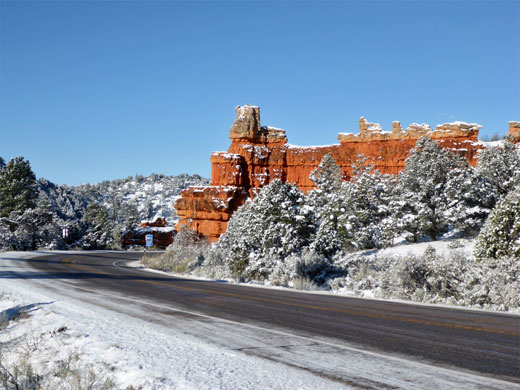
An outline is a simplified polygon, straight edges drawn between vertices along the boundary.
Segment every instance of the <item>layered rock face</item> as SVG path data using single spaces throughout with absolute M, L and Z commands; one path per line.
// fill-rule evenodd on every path
M 511 140 L 516 143 L 520 143 L 520 122 L 516 121 L 510 121 L 509 124 L 509 130 L 508 135 L 510 139 Z
M 225 231 L 232 213 L 260 188 L 276 179 L 295 184 L 305 193 L 313 188 L 313 183 L 309 178 L 310 173 L 318 166 L 325 154 L 330 152 L 343 171 L 345 179 L 349 180 L 353 173 L 352 165 L 356 163 L 362 154 L 381 173 L 396 174 L 404 168 L 406 159 L 419 137 L 426 135 L 437 141 L 442 147 L 450 149 L 466 158 L 470 164 L 475 165 L 478 150 L 483 147 L 476 143 L 480 125 L 456 122 L 439 125 L 434 129 L 425 124 L 413 124 L 403 130 L 399 122 L 393 122 L 392 131 L 384 132 L 379 124 L 368 122 L 364 117 L 359 120 L 359 134 L 342 133 L 338 135 L 339 144 L 315 147 L 301 147 L 288 144 L 285 131 L 277 128 L 260 126 L 260 107 L 247 105 L 236 107 L 236 118 L 230 130 L 229 136 L 231 144 L 227 152 L 214 152 L 211 157 L 212 171 L 211 186 L 203 187 L 191 187 L 183 191 L 175 204 L 180 221 L 176 229 L 186 224 L 213 242 Z
M 167 227 L 166 220 L 164 217 L 157 217 L 155 221 L 149 221 L 143 220 L 140 225 L 142 228 L 149 227 Z

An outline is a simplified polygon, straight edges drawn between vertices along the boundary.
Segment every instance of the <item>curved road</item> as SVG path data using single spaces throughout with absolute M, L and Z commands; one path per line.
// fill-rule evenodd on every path
M 305 293 L 281 289 L 270 289 L 173 277 L 129 267 L 125 264 L 141 257 L 143 253 L 127 252 L 107 252 L 103 253 L 69 253 L 46 255 L 25 261 L 31 266 L 25 272 L 7 271 L 1 277 L 8 278 L 74 280 L 74 285 L 97 291 L 121 294 L 126 297 L 150 301 L 158 305 L 170 305 L 189 314 L 199 314 L 284 332 L 336 345 L 345 345 L 363 350 L 378 352 L 441 367 L 450 367 L 520 384 L 520 316 L 467 310 L 460 310 L 428 305 L 415 305 L 322 294 Z

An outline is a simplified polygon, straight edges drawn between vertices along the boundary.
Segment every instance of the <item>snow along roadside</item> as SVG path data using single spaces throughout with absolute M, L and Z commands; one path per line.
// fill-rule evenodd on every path
M 49 377 L 59 363 L 74 354 L 79 354 L 81 367 L 92 367 L 101 377 L 112 376 L 118 388 L 167 389 L 231 389 L 240 388 L 251 389 L 268 388 L 272 389 L 295 388 L 305 389 L 328 388 L 386 388 L 390 386 L 407 389 L 431 388 L 433 384 L 440 388 L 475 389 L 484 384 L 487 388 L 506 389 L 520 387 L 510 383 L 365 352 L 256 327 L 249 327 L 209 317 L 197 320 L 188 316 L 163 316 L 150 304 L 143 302 L 143 311 L 137 315 L 123 314 L 110 307 L 104 307 L 96 302 L 121 299 L 121 305 L 128 306 L 129 298 L 111 296 L 102 292 L 85 293 L 81 287 L 67 284 L 65 291 L 59 279 L 2 279 L 0 286 L 0 313 L 21 305 L 35 305 L 28 318 L 10 322 L 0 334 L 0 344 L 7 360 L 11 362 L 20 358 L 30 344 L 38 347 L 30 353 L 29 359 L 36 371 Z M 0 271 L 33 272 L 16 259 L 31 257 L 30 253 L 0 253 Z
M 309 290 L 302 290 L 291 287 L 278 286 L 267 283 L 257 282 L 238 282 L 227 278 L 226 282 L 258 288 L 289 290 L 295 292 L 306 294 L 315 294 L 340 295 L 375 301 L 394 302 L 404 304 L 420 306 L 449 308 L 458 310 L 475 311 L 493 313 L 505 313 L 509 315 L 513 315 L 520 316 L 520 308 L 504 311 L 476 306 L 467 306 L 445 303 L 439 303 L 425 302 L 395 298 L 385 298 L 377 297 L 374 290 L 366 290 L 354 291 L 350 289 L 343 288 L 336 290 L 327 290 L 323 289 Z M 410 243 L 402 244 L 377 250 L 365 250 L 358 252 L 367 258 L 381 256 L 392 256 L 403 257 L 411 255 L 419 256 L 423 254 L 428 247 L 432 247 L 440 256 L 447 256 L 456 251 L 463 253 L 471 260 L 473 257 L 474 239 L 462 239 L 452 240 L 444 239 L 446 240 L 429 241 L 411 244 Z M 112 264 L 117 267 L 126 266 L 148 272 L 178 277 L 186 279 L 216 281 L 210 278 L 190 273 L 179 274 L 171 272 L 167 272 L 144 266 L 140 260 L 131 261 L 119 260 Z
M 46 285 L 60 283 L 55 280 L 47 281 L 43 286 L 28 279 L 2 279 L 0 286 L 0 314 L 16 307 L 34 305 L 28 314 L 29 318 L 10 321 L 0 334 L 0 343 L 6 363 L 13 363 L 26 354 L 36 373 L 50 377 L 62 361 L 68 360 L 71 355 L 79 354 L 82 367 L 94 369 L 101 376 L 112 377 L 118 388 L 167 389 L 257 389 L 261 388 L 282 389 L 289 383 L 291 387 L 306 389 L 326 388 L 330 389 L 343 388 L 340 384 L 300 370 L 206 343 L 175 329 L 175 325 L 163 326 L 110 310 L 76 299 L 72 290 L 70 296 L 65 296 L 57 289 L 46 290 Z M 0 269 L 21 272 L 25 272 L 12 260 L 28 258 L 36 254 L 7 252 L 0 255 Z M 38 347 L 27 346 L 28 341 Z

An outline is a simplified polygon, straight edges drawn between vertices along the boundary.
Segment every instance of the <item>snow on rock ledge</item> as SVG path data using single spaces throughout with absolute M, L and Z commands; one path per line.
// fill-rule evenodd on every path
M 353 142 L 382 141 L 400 139 L 412 139 L 416 140 L 422 136 L 428 136 L 433 139 L 437 140 L 444 139 L 464 138 L 468 140 L 476 141 L 479 130 L 482 126 L 475 123 L 468 123 L 459 121 L 437 125 L 434 131 L 427 123 L 420 124 L 412 123 L 403 131 L 399 121 L 392 122 L 392 131 L 383 131 L 380 124 L 368 122 L 363 116 L 359 121 L 359 134 L 345 133 L 339 133 L 338 136 L 339 143 Z
M 410 151 L 421 136 L 428 136 L 437 141 L 441 147 L 449 149 L 465 157 L 471 165 L 475 165 L 478 150 L 484 148 L 477 140 L 480 125 L 474 123 L 456 122 L 440 124 L 433 131 L 428 124 L 413 123 L 403 131 L 399 121 L 392 122 L 392 131 L 383 131 L 380 124 L 368 122 L 363 116 L 359 121 L 359 134 L 343 133 L 338 134 L 339 144 L 302 147 L 288 144 L 285 130 L 260 125 L 260 110 L 258 106 L 247 105 L 235 107 L 236 117 L 229 132 L 229 137 L 232 142 L 227 152 L 216 152 L 211 155 L 212 172 L 211 187 L 191 187 L 183 191 L 180 198 L 174 203 L 180 220 L 178 228 L 185 223 L 214 242 L 225 230 L 232 213 L 259 189 L 276 179 L 295 184 L 305 193 L 314 187 L 309 178 L 310 173 L 318 166 L 325 154 L 330 153 L 343 171 L 344 178 L 348 180 L 353 174 L 352 166 L 362 153 L 381 173 L 396 174 L 403 169 Z M 520 130 L 520 122 L 510 122 L 510 128 L 517 134 Z

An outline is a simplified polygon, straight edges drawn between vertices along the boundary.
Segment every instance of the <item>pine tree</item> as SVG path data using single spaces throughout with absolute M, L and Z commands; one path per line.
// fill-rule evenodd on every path
M 87 226 L 85 235 L 80 240 L 78 244 L 87 249 L 103 249 L 112 245 L 114 241 L 113 239 L 114 223 L 110 220 L 107 208 L 97 203 L 92 203 L 87 206 L 87 211 L 81 220 Z
M 31 169 L 29 161 L 25 161 L 23 157 L 16 157 L 10 161 L 0 169 L 0 217 L 7 217 L 12 211 L 24 211 L 35 207 L 38 194 L 36 183 L 36 177 Z
M 382 221 L 390 215 L 389 203 L 393 193 L 395 185 L 393 177 L 381 174 L 377 171 L 372 173 L 373 167 L 362 154 L 358 158 L 357 163 L 353 166 L 355 175 L 350 182 L 342 181 L 341 171 L 329 154 L 321 163 L 319 169 L 311 175 L 311 179 L 315 180 L 317 171 L 321 173 L 319 177 L 321 186 L 311 191 L 308 197 L 308 203 L 313 208 L 316 219 L 317 230 L 311 245 L 312 250 L 331 259 L 339 251 L 357 248 L 370 248 L 384 246 L 390 240 L 389 229 L 384 229 L 385 225 Z
M 312 238 L 311 247 L 312 250 L 329 258 L 338 252 L 346 248 L 349 243 L 348 227 L 344 222 L 346 215 L 346 209 L 341 191 L 329 193 L 324 202 L 320 204 L 316 204 L 313 194 L 310 194 L 309 201 L 314 205 L 311 209 L 314 214 L 315 233 Z
M 40 201 L 34 209 L 27 209 L 22 216 L 22 223 L 21 228 L 27 232 L 30 238 L 31 245 L 30 249 L 34 250 L 40 247 L 44 247 L 60 239 L 59 233 L 59 229 L 53 222 L 55 215 L 51 210 L 50 205 L 47 201 Z
M 520 259 L 520 184 L 513 188 L 497 205 L 491 213 L 485 223 L 476 241 L 474 253 L 477 259 L 490 258 L 497 258 L 509 256 L 513 258 Z
M 458 192 L 452 193 L 448 191 L 450 181 L 459 181 L 458 175 L 462 175 L 470 168 L 466 160 L 450 151 L 443 149 L 434 141 L 427 137 L 422 137 L 418 141 L 410 156 L 406 160 L 406 167 L 399 175 L 399 189 L 397 197 L 393 200 L 393 207 L 395 211 L 395 222 L 398 230 L 409 233 L 409 239 L 415 242 L 421 235 L 428 235 L 431 240 L 435 240 L 438 234 L 447 230 L 450 225 L 448 214 L 453 211 L 452 198 L 459 196 Z
M 2 218 L 1 225 L 8 228 L 7 245 L 5 242 L 3 247 L 19 250 L 34 250 L 42 247 L 55 246 L 60 239 L 59 232 L 59 228 L 54 221 L 55 214 L 51 210 L 47 201 L 40 201 L 36 207 L 23 210 L 16 210 L 10 213 L 8 217 Z
M 483 149 L 479 153 L 479 158 L 476 170 L 477 175 L 489 182 L 493 189 L 493 193 L 497 200 L 505 195 L 516 185 L 520 184 L 520 150 L 516 145 L 506 140 L 502 146 L 495 146 Z
M 305 206 L 305 195 L 296 187 L 276 179 L 268 185 L 262 188 L 258 195 L 237 210 L 229 221 L 226 233 L 220 238 L 219 248 L 223 250 L 230 269 L 235 276 L 257 279 L 263 279 L 268 278 L 273 269 L 274 264 L 285 259 L 292 254 L 299 253 L 303 247 L 308 246 L 311 234 L 315 230 L 312 221 L 313 217 L 310 211 Z
M 360 169 L 350 182 L 343 183 L 342 194 L 345 212 L 340 219 L 340 223 L 347 229 L 348 246 L 360 249 L 378 248 L 390 244 L 394 234 L 393 226 L 389 226 L 388 221 L 392 213 L 391 202 L 396 192 L 396 178 L 390 175 L 384 175 L 377 171 L 371 173 L 369 169 Z
M 339 224 L 338 220 L 345 211 L 341 194 L 341 190 L 343 179 L 343 175 L 341 170 L 330 153 L 327 153 L 323 158 L 317 169 L 312 172 L 308 178 L 315 183 L 316 188 L 310 191 L 307 197 L 306 202 L 307 207 L 312 210 L 315 220 L 313 221 L 316 226 L 316 232 L 313 237 L 312 250 L 324 255 L 324 256 L 331 257 L 337 252 L 345 247 L 346 243 L 346 234 L 345 227 Z
M 121 222 L 125 230 L 131 230 L 136 228 L 139 226 L 140 220 L 137 206 L 135 202 L 127 202 L 123 203 L 121 213 Z
M 147 195 L 146 199 L 144 202 L 144 206 L 142 211 L 141 212 L 141 219 L 146 220 L 152 220 L 155 215 L 154 207 L 152 201 L 152 197 L 149 195 Z
M 86 214 L 83 217 L 83 221 L 93 226 L 99 226 L 100 229 L 106 229 L 110 224 L 109 214 L 107 208 L 99 204 L 95 203 L 92 203 L 88 205 Z
M 449 172 L 445 190 L 446 201 L 447 201 L 444 212 L 446 222 L 452 226 L 466 233 L 472 234 L 479 231 L 491 211 L 495 205 L 496 199 L 495 194 L 491 185 L 488 180 L 479 175 L 474 168 L 467 167 L 453 169 Z
M 327 153 L 322 159 L 317 169 L 312 172 L 309 177 L 311 181 L 313 181 L 317 189 L 325 193 L 331 193 L 335 191 L 339 191 L 341 184 L 343 180 L 343 174 L 340 167 L 337 164 L 331 153 Z
M 109 217 L 114 223 L 121 222 L 122 203 L 123 203 L 121 196 L 112 189 L 109 193 Z

